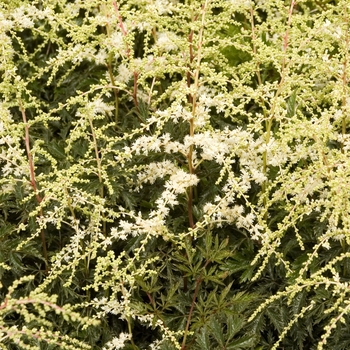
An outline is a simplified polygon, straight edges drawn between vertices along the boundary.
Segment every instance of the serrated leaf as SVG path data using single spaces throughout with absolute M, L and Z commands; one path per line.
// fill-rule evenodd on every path
M 221 347 L 223 348 L 224 346 L 225 341 L 223 332 L 223 328 L 221 324 L 216 318 L 217 317 L 212 317 L 214 318 L 211 318 L 209 325 L 211 332 L 213 336 L 220 346 Z
M 254 268 L 253 266 L 249 266 L 241 275 L 239 280 L 240 280 L 241 283 L 251 280 L 252 277 L 254 272 Z
M 227 334 L 229 339 L 231 339 L 242 329 L 244 324 L 244 319 L 241 317 L 236 316 L 238 315 L 229 315 L 227 318 Z
M 205 350 L 211 350 L 208 332 L 207 332 L 205 327 L 203 327 L 199 333 L 196 338 L 196 342 L 199 346 L 200 349 Z
M 51 154 L 57 159 L 63 159 L 66 157 L 64 145 L 63 146 L 62 142 L 58 142 L 54 140 L 51 140 L 48 144 L 48 149 Z
M 165 341 L 161 343 L 160 348 L 162 350 L 175 350 L 177 349 L 174 344 L 169 341 Z
M 278 331 L 278 332 L 282 332 L 283 328 L 288 324 L 289 317 L 288 312 L 286 307 L 280 304 L 280 305 L 273 307 L 268 308 L 266 309 L 266 313 L 272 323 Z
M 221 291 L 219 299 L 219 302 L 222 303 L 225 299 L 227 295 L 231 290 L 231 289 L 233 282 L 232 282 L 228 285 Z
M 224 348 L 228 350 L 233 350 L 250 349 L 255 345 L 256 341 L 255 337 L 254 337 L 250 335 L 246 335 L 234 341 L 231 342 Z

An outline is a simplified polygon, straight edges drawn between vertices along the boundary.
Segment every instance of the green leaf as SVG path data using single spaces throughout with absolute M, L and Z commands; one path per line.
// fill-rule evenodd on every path
M 206 251 L 209 252 L 210 252 L 210 251 L 212 247 L 212 233 L 209 231 L 205 236 L 205 243 Z
M 283 328 L 287 326 L 289 318 L 288 312 L 286 307 L 280 303 L 278 304 L 280 305 L 275 305 L 266 309 L 266 313 L 272 323 L 278 331 L 278 332 L 282 332 Z
M 230 350 L 251 349 L 256 343 L 256 339 L 254 336 L 250 335 L 247 335 L 229 343 L 225 348 L 225 349 Z
M 222 324 L 215 318 L 217 317 L 212 317 L 214 318 L 211 318 L 209 325 L 211 332 L 213 336 L 220 346 L 221 347 L 223 348 L 224 346 L 225 341 L 224 337 Z
M 241 275 L 239 280 L 240 280 L 241 283 L 248 281 L 252 278 L 254 272 L 254 268 L 253 266 L 249 266 Z
M 296 111 L 296 107 L 297 107 L 296 103 L 297 89 L 295 89 L 292 93 L 289 99 L 288 98 L 287 107 L 287 117 L 291 118 L 292 117 L 293 117 Z
M 65 150 L 65 145 L 63 141 L 61 141 L 51 140 L 48 144 L 48 151 L 57 159 L 63 159 L 66 157 Z
M 212 350 L 210 346 L 209 337 L 206 327 L 203 327 L 199 333 L 196 338 L 196 342 L 200 349 L 205 350 Z
M 232 282 L 226 286 L 221 292 L 219 298 L 219 302 L 222 303 L 223 303 L 227 296 L 227 295 L 231 290 L 231 289 L 233 282 Z
M 244 321 L 243 317 L 240 317 L 236 315 L 229 315 L 227 318 L 227 334 L 229 339 L 231 339 L 242 329 L 244 325 Z

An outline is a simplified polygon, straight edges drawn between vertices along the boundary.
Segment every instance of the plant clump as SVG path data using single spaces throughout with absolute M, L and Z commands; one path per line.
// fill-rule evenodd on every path
M 346 349 L 350 347 L 349 326 L 350 231 L 349 208 L 350 199 L 349 76 L 349 28 L 350 8 L 348 1 L 244 0 L 4 0 L 0 5 L 0 240 L 0 349 L 159 349 L 163 350 L 230 349 Z

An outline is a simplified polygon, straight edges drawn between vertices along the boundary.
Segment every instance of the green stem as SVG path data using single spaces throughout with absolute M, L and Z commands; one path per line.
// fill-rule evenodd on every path
M 114 103 L 115 109 L 114 116 L 116 125 L 118 124 L 119 112 L 119 97 L 118 95 L 119 91 L 115 86 L 115 81 L 113 73 L 113 68 L 112 70 L 113 62 L 112 53 L 110 53 L 108 57 L 108 70 L 111 81 L 113 87 L 114 99 Z
M 91 118 L 89 120 L 92 136 L 94 144 L 95 157 L 97 165 L 98 179 L 99 179 L 100 185 L 99 194 L 101 198 L 104 198 L 104 190 L 102 174 L 102 168 L 101 161 L 98 148 L 96 136 L 93 124 Z M 106 223 L 103 219 L 103 233 L 106 238 L 107 233 L 106 230 Z
M 194 135 L 194 122 L 196 113 L 197 101 L 197 91 L 199 87 L 199 78 L 202 55 L 201 55 L 203 39 L 203 34 L 205 23 L 205 19 L 206 11 L 210 0 L 206 0 L 202 7 L 202 11 L 201 26 L 199 31 L 198 40 L 198 48 L 197 57 L 196 68 L 194 76 L 194 92 L 190 97 L 189 95 L 189 100 L 192 104 L 192 117 L 189 122 L 189 134 L 192 138 Z M 192 229 L 195 227 L 193 215 L 193 189 L 191 185 L 188 191 L 188 207 L 189 225 Z M 191 145 L 189 150 L 188 157 L 188 166 L 190 174 L 194 174 L 193 157 L 193 145 Z M 194 56 L 193 55 L 193 32 L 192 30 L 189 36 L 190 59 L 190 63 L 192 66 Z M 187 83 L 190 87 L 191 83 L 191 79 L 189 73 L 187 76 Z
M 344 12 L 345 16 L 346 32 L 344 52 L 345 59 L 344 57 L 343 67 L 342 82 L 343 88 L 342 107 L 344 115 L 343 114 L 342 123 L 342 137 L 341 152 L 344 153 L 344 139 L 346 132 L 346 121 L 348 112 L 347 103 L 347 88 L 348 84 L 347 71 L 348 61 L 347 56 L 349 45 L 349 22 L 347 14 L 347 9 L 345 5 Z
M 286 31 L 284 35 L 283 42 L 283 55 L 281 71 L 281 79 L 278 85 L 278 88 L 276 92 L 271 110 L 265 124 L 265 143 L 267 147 L 271 137 L 271 132 L 273 120 L 275 116 L 275 111 L 277 104 L 277 99 L 282 92 L 284 83 L 287 66 L 287 60 L 286 56 L 289 43 L 289 29 L 291 25 L 293 10 L 296 4 L 296 0 L 292 0 L 291 3 L 288 14 L 288 19 Z M 265 221 L 268 217 L 268 212 L 267 203 L 268 201 L 267 196 L 268 180 L 265 180 L 262 186 L 264 209 L 265 207 Z M 267 179 L 268 161 L 268 153 L 266 148 L 263 154 L 263 173 Z M 254 28 L 254 24 L 252 22 L 252 28 Z M 253 29 L 253 39 L 255 34 Z M 258 75 L 258 79 L 260 82 L 259 78 L 260 72 Z
M 127 320 L 128 327 L 128 331 L 130 335 L 130 341 L 132 346 L 134 350 L 137 350 L 137 348 L 133 340 L 132 334 L 132 330 L 131 326 L 130 317 L 128 317 Z
M 114 96 L 114 100 L 115 110 L 114 116 L 116 125 L 118 124 L 119 110 L 119 97 L 118 95 L 119 91 L 116 87 L 115 82 L 113 71 L 113 54 L 111 51 L 108 56 L 108 60 L 107 64 L 108 72 L 111 82 Z M 110 27 L 108 21 L 105 27 L 107 34 L 108 38 L 109 37 L 111 36 L 111 32 Z M 105 4 L 101 5 L 102 10 L 108 19 L 110 17 L 108 13 L 107 12 Z

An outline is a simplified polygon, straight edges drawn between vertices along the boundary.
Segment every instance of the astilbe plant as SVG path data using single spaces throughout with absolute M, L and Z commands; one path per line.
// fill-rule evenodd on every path
M 1 346 L 5 349 L 278 349 L 346 349 L 349 345 L 349 187 L 349 6 L 347 1 L 317 1 L 169 0 L 77 0 L 27 1 L 5 0 L 0 5 L 1 70 L 0 95 L 0 204 Z

